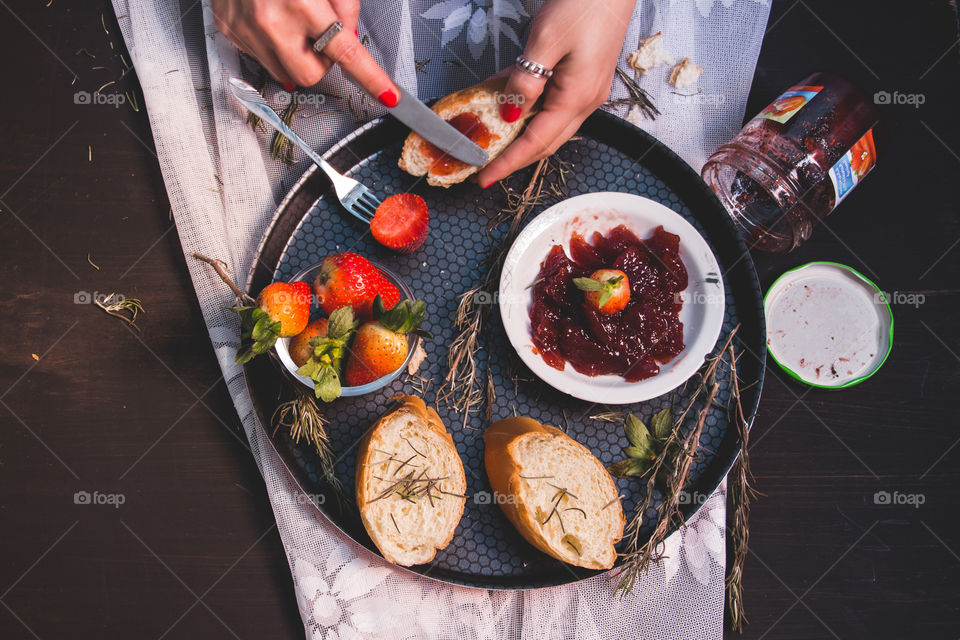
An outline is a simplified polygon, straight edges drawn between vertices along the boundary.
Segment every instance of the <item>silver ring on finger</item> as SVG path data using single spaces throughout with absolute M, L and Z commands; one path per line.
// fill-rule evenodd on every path
M 541 64 L 526 58 L 521 55 L 517 57 L 515 64 L 517 68 L 539 79 L 549 79 L 553 74 L 553 70 Z
M 333 38 L 342 31 L 344 26 L 341 21 L 336 21 L 321 34 L 313 43 L 312 47 L 315 52 L 319 54 L 323 52 L 323 51 Z

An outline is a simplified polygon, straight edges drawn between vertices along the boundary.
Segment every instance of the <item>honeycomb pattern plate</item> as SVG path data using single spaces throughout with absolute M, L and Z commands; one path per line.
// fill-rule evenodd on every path
M 431 209 L 430 234 L 422 249 L 404 257 L 380 247 L 361 224 L 341 210 L 324 175 L 313 166 L 290 191 L 268 229 L 247 283 L 249 291 L 258 291 L 271 281 L 287 279 L 331 253 L 352 250 L 391 267 L 427 304 L 429 313 L 425 326 L 434 336 L 419 375 L 430 381 L 423 397 L 435 406 L 437 390 L 446 372 L 447 347 L 457 332 L 454 320 L 459 295 L 480 283 L 485 256 L 506 242 L 507 225 L 487 226 L 506 203 L 506 191 L 496 186 L 483 190 L 470 183 L 447 189 L 435 188 L 398 170 L 396 163 L 406 131 L 396 120 L 372 121 L 329 151 L 325 157 L 335 168 L 365 183 L 381 196 L 408 191 L 423 195 Z M 430 563 L 410 570 L 443 581 L 480 588 L 531 588 L 563 584 L 593 576 L 598 572 L 574 568 L 540 553 L 520 537 L 492 501 L 483 466 L 483 430 L 491 421 L 517 414 L 559 427 L 589 448 L 605 465 L 620 460 L 626 443 L 622 427 L 590 418 L 598 413 L 626 409 L 644 418 L 683 399 L 681 390 L 634 405 L 608 407 L 567 396 L 544 384 L 522 364 L 506 337 L 496 309 L 487 316 L 477 363 L 485 384 L 488 371 L 495 389 L 495 402 L 465 417 L 442 403 L 437 409 L 454 438 L 467 473 L 468 500 L 453 541 Z M 723 272 L 726 308 L 720 342 L 739 324 L 738 340 L 744 355 L 737 365 L 745 391 L 742 398 L 746 414 L 755 414 L 765 368 L 764 329 L 761 294 L 751 257 L 718 200 L 690 167 L 650 135 L 614 116 L 599 111 L 584 123 L 577 137 L 563 146 L 556 155 L 566 163 L 565 196 L 601 191 L 632 192 L 665 205 L 688 220 L 706 238 Z M 326 409 L 337 474 L 351 497 L 358 442 L 397 393 L 421 394 L 423 385 L 404 374 L 381 391 L 361 397 L 341 398 Z M 344 533 L 376 553 L 353 504 L 341 505 L 323 478 L 317 458 L 307 444 L 296 445 L 282 429 L 271 439 L 290 473 L 315 504 Z M 714 410 L 707 419 L 687 494 L 695 497 L 682 506 L 688 517 L 715 490 L 738 455 L 738 441 L 723 412 Z M 261 357 L 247 365 L 247 380 L 256 410 L 266 426 L 278 402 L 290 395 L 277 364 Z M 642 481 L 617 480 L 628 521 L 644 492 Z M 514 175 L 506 185 L 518 191 L 528 183 L 532 169 Z M 496 304 L 493 292 L 477 294 L 479 304 Z M 660 498 L 658 491 L 646 521 L 654 519 Z M 724 384 L 716 401 L 724 404 L 730 392 Z M 527 221 L 548 207 L 550 200 L 533 210 Z

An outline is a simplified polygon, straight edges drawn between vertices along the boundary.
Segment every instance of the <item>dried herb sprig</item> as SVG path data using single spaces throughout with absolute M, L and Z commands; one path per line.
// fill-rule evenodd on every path
M 506 253 L 520 230 L 522 224 L 536 207 L 550 200 L 562 198 L 565 189 L 567 164 L 551 155 L 538 162 L 525 188 L 519 192 L 505 186 L 507 205 L 493 217 L 487 227 L 488 234 L 501 224 L 509 222 L 509 227 L 504 237 L 486 258 L 484 275 L 479 284 L 459 296 L 454 325 L 460 331 L 450 344 L 447 361 L 447 373 L 437 391 L 436 398 L 463 414 L 463 428 L 469 428 L 469 417 L 485 399 L 489 402 L 493 399 L 481 382 L 476 355 L 481 346 L 481 335 L 487 316 L 493 305 L 493 297 Z
M 759 494 L 751 485 L 753 476 L 750 466 L 748 450 L 750 421 L 744 413 L 740 397 L 741 390 L 736 369 L 736 356 L 732 342 L 729 346 L 729 369 L 733 419 L 736 423 L 740 440 L 741 452 L 729 476 L 728 492 L 731 506 L 729 517 L 733 523 L 728 525 L 733 553 L 733 560 L 728 570 L 725 582 L 730 625 L 733 630 L 740 632 L 747 620 L 743 606 L 743 594 L 742 585 L 744 564 L 748 553 L 749 533 L 749 515 L 751 501 Z
M 719 389 L 717 373 L 740 326 L 732 330 L 724 344 L 715 356 L 708 358 L 695 378 L 698 382 L 674 420 L 669 434 L 663 441 L 659 452 L 646 470 L 646 493 L 625 530 L 626 550 L 621 554 L 625 561 L 618 571 L 620 579 L 616 591 L 622 597 L 631 592 L 640 576 L 653 561 L 659 560 L 660 547 L 672 529 L 684 525 L 684 517 L 680 509 L 680 496 L 686 485 L 699 447 L 699 441 L 707 415 L 714 409 L 713 402 Z M 644 517 L 651 505 L 658 478 L 666 474 L 663 499 L 657 508 L 657 522 L 648 540 L 641 544 L 640 536 L 644 523 Z M 693 427 L 685 433 L 683 427 L 688 417 L 694 413 L 696 417 Z
M 273 428 L 272 437 L 282 427 L 288 429 L 293 440 L 298 444 L 302 438 L 312 446 L 319 458 L 321 470 L 325 479 L 332 489 L 341 507 L 345 507 L 351 504 L 342 483 L 336 475 L 335 462 L 326 427 L 328 420 L 324 417 L 312 395 L 299 385 L 294 385 L 294 398 L 282 403 L 275 409 L 270 421 Z
M 116 293 L 112 293 L 103 299 L 98 298 L 94 299 L 94 304 L 109 315 L 119 318 L 138 331 L 141 331 L 140 327 L 135 324 L 139 313 L 145 313 L 145 310 L 140 300 L 136 298 L 127 298 Z
M 637 83 L 635 79 L 619 67 L 616 67 L 616 75 L 624 83 L 630 97 L 611 100 L 605 104 L 609 107 L 637 107 L 648 118 L 652 120 L 661 114 L 654 104 L 649 94 Z
M 292 142 L 280 132 L 276 131 L 273 137 L 271 147 L 271 152 L 274 158 L 283 161 L 286 165 L 291 165 L 294 163 Z M 300 106 L 299 93 L 298 89 L 293 90 L 289 104 L 286 107 L 281 115 L 281 119 L 287 126 L 291 125 L 293 118 Z

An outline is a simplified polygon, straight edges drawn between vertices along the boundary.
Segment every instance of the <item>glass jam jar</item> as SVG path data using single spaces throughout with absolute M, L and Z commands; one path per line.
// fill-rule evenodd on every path
M 703 167 L 702 176 L 719 197 L 750 245 L 766 251 L 785 252 L 794 249 L 809 237 L 814 226 L 837 206 L 877 163 L 875 134 L 880 117 L 873 103 L 852 84 L 835 75 L 818 71 L 792 86 L 748 123 L 732 141 L 719 147 Z

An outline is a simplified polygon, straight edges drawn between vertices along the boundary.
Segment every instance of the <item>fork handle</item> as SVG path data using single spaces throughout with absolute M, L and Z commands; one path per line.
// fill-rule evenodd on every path
M 282 120 L 280 116 L 272 109 L 268 105 L 243 99 L 237 96 L 246 107 L 265 122 L 277 130 L 295 144 L 315 163 L 323 170 L 333 182 L 342 176 L 318 154 Z

